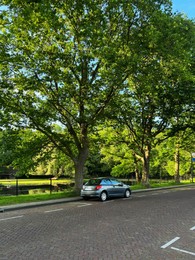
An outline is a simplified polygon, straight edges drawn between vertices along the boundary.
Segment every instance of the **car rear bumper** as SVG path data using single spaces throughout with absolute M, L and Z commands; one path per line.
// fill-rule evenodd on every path
M 80 196 L 83 197 L 100 197 L 100 193 L 97 191 L 86 191 L 82 190 Z

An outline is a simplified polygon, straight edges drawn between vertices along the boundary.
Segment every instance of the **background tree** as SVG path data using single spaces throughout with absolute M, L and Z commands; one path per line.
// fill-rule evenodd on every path
M 54 149 L 54 146 L 49 143 L 47 139 L 44 135 L 37 132 L 26 129 L 22 131 L 10 130 L 5 131 L 5 130 L 1 132 L 0 145 L 0 165 L 6 165 L 12 167 L 16 170 L 18 175 L 28 175 L 32 169 L 35 169 L 41 162 L 46 161 L 50 159 Z
M 100 152 L 103 157 L 102 157 L 101 161 L 105 164 L 110 166 L 110 173 L 112 176 L 125 178 L 135 178 L 138 183 L 139 181 L 140 168 L 137 162 L 135 162 L 134 152 L 134 148 L 130 149 L 130 146 L 126 145 L 130 143 L 130 141 L 124 138 L 127 136 L 127 131 L 124 127 L 119 128 L 119 127 L 116 128 L 112 121 L 108 122 L 107 121 L 106 127 L 103 129 L 98 131 L 99 137 L 99 139 L 102 145 L 101 144 Z
M 194 134 L 193 130 L 189 129 L 185 129 L 187 130 L 177 133 L 179 134 L 179 138 L 178 140 L 178 135 L 173 137 L 171 137 L 160 144 L 155 148 L 155 155 L 153 159 L 152 160 L 152 165 L 154 165 L 158 170 L 158 171 L 161 175 L 161 177 L 167 177 L 167 173 L 175 178 L 176 182 L 180 181 L 180 177 L 182 177 L 185 173 L 185 175 L 190 177 L 191 173 L 191 154 L 194 149 L 195 149 L 193 139 L 194 141 Z M 177 148 L 179 143 L 179 157 L 180 155 L 179 161 L 175 161 L 176 147 L 177 145 Z M 178 176 L 175 176 L 175 168 L 179 168 Z
M 140 58 L 136 72 L 129 77 L 129 87 L 119 94 L 123 97 L 114 100 L 117 108 L 116 113 L 117 123 L 119 130 L 123 124 L 128 130 L 129 142 L 127 135 L 125 138 L 126 142 L 130 149 L 134 149 L 135 155 L 137 159 L 142 161 L 143 166 L 142 181 L 145 185 L 149 185 L 150 161 L 150 157 L 151 151 L 154 147 L 165 139 L 183 129 L 187 128 L 193 124 L 192 113 L 194 114 L 194 78 L 192 68 L 193 63 L 194 37 L 194 23 L 185 19 L 179 15 L 173 17 L 159 16 L 157 12 L 150 21 L 148 30 L 144 32 L 149 34 L 144 36 L 140 44 L 148 46 L 149 52 L 142 51 L 142 58 Z M 179 122 L 172 119 L 180 117 Z M 161 23 L 156 22 L 158 17 Z M 169 128 L 169 132 L 165 130 Z

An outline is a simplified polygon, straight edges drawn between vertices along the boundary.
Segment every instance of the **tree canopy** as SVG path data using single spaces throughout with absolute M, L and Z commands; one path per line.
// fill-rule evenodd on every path
M 173 16 L 171 8 L 171 3 L 167 0 L 160 1 L 92 0 L 73 1 L 51 0 L 30 1 L 14 0 L 0 0 L 2 8 L 0 16 L 1 24 L 0 42 L 2 49 L 0 56 L 2 61 L 0 66 L 1 124 L 3 128 L 21 129 L 22 128 L 40 131 L 50 143 L 60 150 L 73 161 L 75 168 L 76 189 L 78 190 L 82 187 L 84 165 L 88 157 L 90 141 L 89 133 L 96 131 L 94 127 L 107 117 L 108 107 L 114 99 L 121 98 L 131 86 L 131 81 L 136 88 L 137 93 L 144 93 L 146 103 L 149 97 L 155 101 L 155 107 L 161 107 L 160 95 L 156 99 L 156 92 L 161 93 L 164 100 L 162 106 L 166 107 L 165 96 L 170 94 L 169 101 L 175 94 L 172 83 L 177 84 L 181 75 L 186 76 L 190 82 L 191 73 L 187 76 L 189 60 L 189 49 L 191 45 L 192 26 L 191 22 L 179 16 Z M 133 107 L 137 104 L 130 101 Z M 144 110 L 147 104 L 143 103 Z

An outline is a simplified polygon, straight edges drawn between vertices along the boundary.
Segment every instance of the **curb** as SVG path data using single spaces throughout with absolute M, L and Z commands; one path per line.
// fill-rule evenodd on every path
M 49 205 L 59 204 L 64 203 L 77 201 L 82 200 L 84 200 L 80 197 L 71 197 L 73 198 L 57 199 L 44 201 L 38 202 L 33 202 L 18 204 L 11 205 L 7 206 L 2 206 L 4 207 L 0 208 L 0 212 L 10 211 L 15 210 L 29 208 L 44 206 Z
M 0 213 L 2 213 L 6 211 L 10 211 L 15 210 L 29 208 L 37 207 L 51 205 L 65 203 L 83 200 L 81 197 L 70 197 L 72 198 L 58 199 L 50 200 L 38 202 L 34 202 L 18 204 L 11 205 L 7 206 L 2 206 L 4 207 L 0 208 Z M 144 189 L 136 190 L 132 190 L 132 194 L 135 193 L 149 192 L 152 191 L 163 190 L 170 189 L 188 187 L 195 186 L 195 184 L 189 184 L 185 185 L 181 185 L 165 187 L 155 188 Z

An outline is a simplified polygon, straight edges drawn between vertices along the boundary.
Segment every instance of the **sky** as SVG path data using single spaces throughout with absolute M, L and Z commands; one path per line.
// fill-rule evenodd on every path
M 173 6 L 173 10 L 176 11 L 181 12 L 179 13 L 184 13 L 189 17 L 187 18 L 194 19 L 195 19 L 195 0 L 172 0 Z

